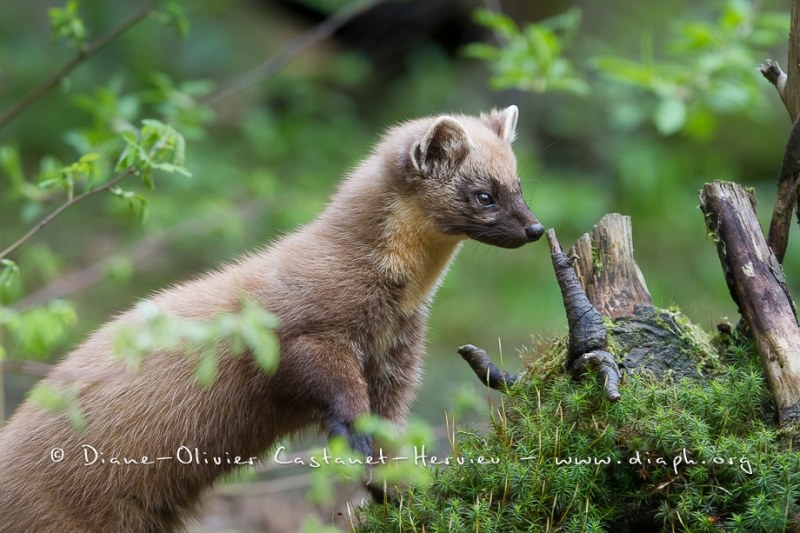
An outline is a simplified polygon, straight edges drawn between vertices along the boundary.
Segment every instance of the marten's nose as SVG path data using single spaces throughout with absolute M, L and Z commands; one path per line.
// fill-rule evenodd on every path
M 528 239 L 532 242 L 537 240 L 543 236 L 545 230 L 543 226 L 539 223 L 535 223 L 525 228 L 525 233 Z

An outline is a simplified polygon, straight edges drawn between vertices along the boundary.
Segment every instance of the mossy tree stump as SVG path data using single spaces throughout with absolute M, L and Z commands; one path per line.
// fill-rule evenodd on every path
M 613 350 L 620 360 L 620 365 L 626 372 L 647 373 L 660 380 L 669 377 L 676 379 L 684 378 L 699 379 L 713 363 L 715 355 L 706 334 L 678 312 L 655 308 L 643 274 L 635 260 L 630 217 L 614 213 L 605 216 L 595 225 L 591 234 L 587 233 L 580 237 L 570 251 L 576 273 L 591 302 L 602 314 L 610 319 L 607 324 Z

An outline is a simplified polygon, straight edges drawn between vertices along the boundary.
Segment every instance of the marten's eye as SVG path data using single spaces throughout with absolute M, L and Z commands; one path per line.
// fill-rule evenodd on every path
M 495 204 L 493 197 L 489 194 L 485 192 L 479 192 L 475 197 L 478 203 L 482 206 L 487 207 L 491 206 Z

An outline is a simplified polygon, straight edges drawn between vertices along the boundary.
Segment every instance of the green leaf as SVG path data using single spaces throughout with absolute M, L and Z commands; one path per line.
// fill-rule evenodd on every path
M 16 189 L 22 186 L 25 180 L 18 148 L 15 146 L 4 145 L 0 147 L 0 167 L 9 178 L 11 182 L 12 187 Z
M 501 37 L 510 40 L 519 36 L 519 30 L 515 22 L 508 17 L 500 13 L 486 9 L 478 9 L 474 15 L 474 20 L 478 23 L 489 28 L 495 32 Z
M 690 50 L 698 50 L 707 48 L 712 45 L 716 44 L 717 40 L 713 28 L 707 24 L 699 22 L 691 22 L 680 26 L 680 30 L 683 34 L 684 39 L 681 44 L 683 48 Z
M 20 274 L 19 269 L 16 263 L 8 259 L 0 259 L 0 287 L 9 287 L 18 279 Z
M 557 38 L 548 28 L 532 25 L 526 29 L 525 34 L 530 45 L 532 53 L 536 60 L 540 65 L 540 70 L 547 70 L 548 66 L 553 62 L 554 56 L 558 54 L 560 48 L 557 42 Z
M 29 392 L 29 399 L 34 403 L 44 409 L 53 412 L 58 412 L 65 409 L 68 402 L 65 394 L 62 390 L 57 390 L 50 384 L 42 381 L 36 384 Z
M 134 166 L 136 164 L 138 152 L 138 147 L 129 145 L 123 150 L 115 166 L 115 170 L 119 172 L 127 169 Z
M 156 119 L 144 119 L 140 122 L 142 122 L 143 126 L 159 131 L 163 130 L 167 126 L 160 121 Z
M 141 224 L 146 221 L 148 213 L 148 203 L 147 198 L 140 194 L 122 189 L 121 187 L 116 186 L 109 189 L 109 193 L 126 201 L 130 210 Z
M 82 20 L 77 16 L 78 4 L 77 0 L 69 0 L 64 8 L 53 7 L 48 10 L 48 15 L 51 25 L 52 38 L 55 40 L 60 39 L 65 39 L 76 47 L 83 45 L 86 41 L 87 37 L 87 33 Z
M 76 400 L 74 404 L 69 406 L 67 410 L 67 417 L 72 427 L 75 431 L 80 432 L 84 431 L 86 426 L 85 418 L 82 411 L 79 406 Z
M 142 172 L 141 178 L 143 183 L 147 188 L 151 190 L 155 190 L 155 186 L 152 173 L 150 172 Z M 152 165 L 156 168 L 160 168 L 155 165 Z
M 76 392 L 71 388 L 58 388 L 54 385 L 41 380 L 31 390 L 28 397 L 31 402 L 48 411 L 55 414 L 65 414 L 71 425 L 78 432 L 85 430 L 85 419 L 79 405 Z
M 99 160 L 101 157 L 101 155 L 97 153 L 88 153 L 81 156 L 79 161 L 82 163 L 88 163 Z
M 471 58 L 478 59 L 490 62 L 499 60 L 502 56 L 502 52 L 498 47 L 483 43 L 472 43 L 463 47 L 461 51 L 464 56 Z
M 679 131 L 685 125 L 687 112 L 686 105 L 682 100 L 675 98 L 667 98 L 659 102 L 653 117 L 656 126 L 659 132 L 663 135 L 670 135 Z
M 210 387 L 216 381 L 218 365 L 218 355 L 216 351 L 212 349 L 203 351 L 194 369 L 194 376 L 198 383 L 205 387 Z
M 123 130 L 118 133 L 129 145 L 138 146 L 138 138 L 135 133 L 136 132 L 126 129 Z
M 277 367 L 279 360 L 279 344 L 277 336 L 273 331 L 266 330 L 262 330 L 258 336 L 257 340 L 251 336 L 255 342 L 251 344 L 254 356 L 256 361 L 261 368 L 267 371 L 274 371 Z
M 150 15 L 162 24 L 173 27 L 180 39 L 187 39 L 190 28 L 190 23 L 181 4 L 175 1 L 171 1 L 166 4 L 162 10 L 155 11 Z
M 643 87 L 650 87 L 654 84 L 655 76 L 655 72 L 650 66 L 623 58 L 608 56 L 602 56 L 594 59 L 593 64 L 600 72 L 604 74 L 625 82 Z
M 731 30 L 738 28 L 746 22 L 752 19 L 753 13 L 753 8 L 750 2 L 743 0 L 728 0 L 722 14 L 720 21 L 721 26 L 726 29 Z

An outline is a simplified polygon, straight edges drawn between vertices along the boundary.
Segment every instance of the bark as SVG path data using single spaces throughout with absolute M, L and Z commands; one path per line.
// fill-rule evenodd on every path
M 705 215 L 708 228 L 715 235 L 718 253 L 729 289 L 752 333 L 776 404 L 781 425 L 800 420 L 800 334 L 795 307 L 787 288 L 783 272 L 777 257 L 769 248 L 757 220 L 753 197 L 742 187 L 733 183 L 716 181 L 705 185 L 701 191 L 701 209 Z
M 583 234 L 570 250 L 569 255 L 574 258 L 574 267 L 590 301 L 601 313 L 614 319 L 623 316 L 632 315 L 636 305 L 652 306 L 652 299 L 647 288 L 644 277 L 634 259 L 630 218 L 619 214 L 613 213 L 604 216 L 598 224 L 594 226 L 592 234 Z
M 791 22 L 788 47 L 788 77 L 786 87 L 786 106 L 792 121 L 800 115 L 800 1 L 793 0 L 791 11 Z

